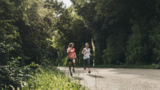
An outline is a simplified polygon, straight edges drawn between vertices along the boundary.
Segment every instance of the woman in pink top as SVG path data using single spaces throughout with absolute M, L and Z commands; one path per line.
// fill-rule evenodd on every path
M 75 48 L 72 47 L 74 47 L 74 43 L 69 43 L 67 51 L 68 55 L 68 59 L 69 65 L 70 74 L 72 77 L 71 66 L 71 62 L 73 62 L 73 72 L 75 73 L 74 67 L 75 65 L 75 61 L 76 57 Z

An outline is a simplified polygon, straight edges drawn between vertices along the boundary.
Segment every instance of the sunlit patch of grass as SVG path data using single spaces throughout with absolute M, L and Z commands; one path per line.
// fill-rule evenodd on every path
M 40 69 L 40 67 L 37 69 L 35 74 L 33 78 L 28 80 L 27 81 L 27 85 L 22 89 L 25 90 L 84 90 L 84 88 L 79 84 L 77 84 L 67 77 L 55 67 L 53 66 L 48 66 L 46 67 L 41 67 Z

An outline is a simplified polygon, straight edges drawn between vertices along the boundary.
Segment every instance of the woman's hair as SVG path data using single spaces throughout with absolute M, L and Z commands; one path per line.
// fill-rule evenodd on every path
M 68 47 L 70 47 L 75 43 L 69 43 Z
M 85 43 L 85 45 L 88 44 L 89 46 L 89 43 Z

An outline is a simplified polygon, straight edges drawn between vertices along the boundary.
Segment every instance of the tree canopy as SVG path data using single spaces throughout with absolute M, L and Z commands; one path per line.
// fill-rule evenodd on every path
M 68 8 L 65 7 L 64 3 L 57 0 L 0 0 L 0 59 L 0 65 L 8 65 L 12 62 L 19 62 L 17 67 L 23 67 L 30 64 L 33 62 L 37 64 L 52 63 L 55 65 L 67 65 L 67 57 L 66 50 L 70 42 L 74 42 L 77 55 L 76 64 L 78 65 L 82 65 L 83 61 L 81 52 L 86 42 L 90 43 L 91 52 L 94 53 L 92 58 L 91 56 L 91 62 L 94 58 L 96 65 L 103 65 L 112 64 L 116 65 L 125 64 L 131 64 L 135 65 L 140 64 L 156 64 L 160 62 L 160 9 L 160 0 L 71 0 L 72 6 Z M 8 80 L 9 79 L 2 79 L 8 81 Z M 95 51 L 93 52 L 93 48 Z M 5 76 L 5 72 L 3 75 Z

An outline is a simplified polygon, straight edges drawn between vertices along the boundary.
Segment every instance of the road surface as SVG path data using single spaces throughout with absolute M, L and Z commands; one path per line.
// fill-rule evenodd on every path
M 88 74 L 88 71 L 83 69 L 82 67 L 80 68 L 75 68 L 76 72 L 77 73 L 73 73 L 73 77 L 72 78 L 77 82 L 78 80 L 80 84 L 86 87 L 86 89 L 93 90 L 160 90 L 160 70 L 146 69 L 124 69 L 106 68 L 91 68 L 91 74 Z M 61 71 L 65 73 L 70 77 L 69 75 L 69 71 L 68 67 L 58 67 Z

